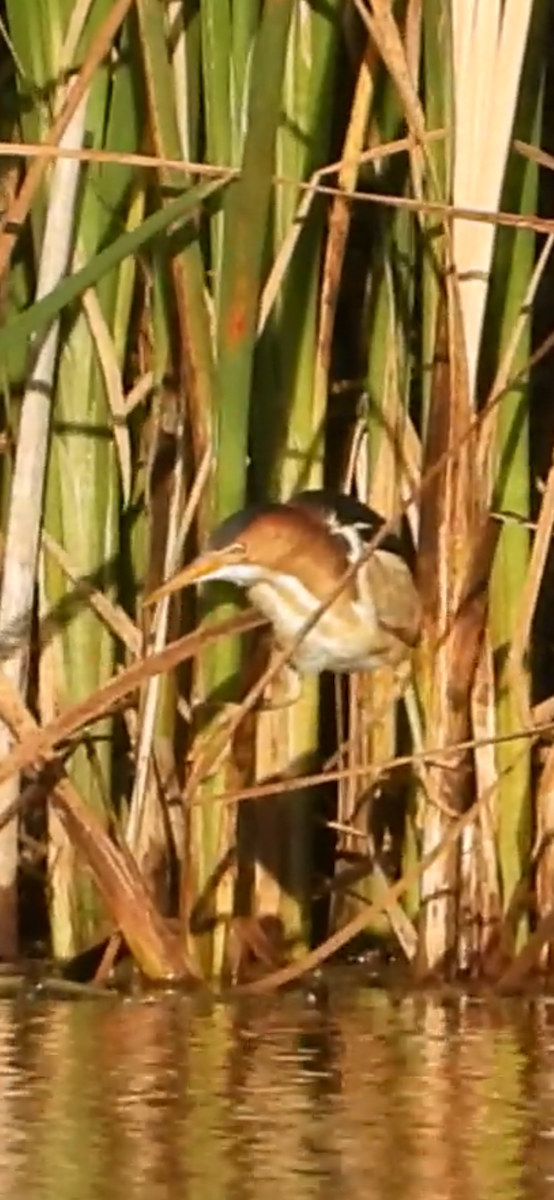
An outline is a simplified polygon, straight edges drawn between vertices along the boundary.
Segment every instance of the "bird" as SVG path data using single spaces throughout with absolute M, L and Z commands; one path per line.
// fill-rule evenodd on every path
M 144 600 L 148 606 L 192 584 L 218 580 L 229 582 L 246 591 L 251 604 L 271 623 L 276 644 L 284 651 L 291 647 L 290 664 L 300 676 L 321 674 L 326 671 L 341 674 L 378 669 L 385 665 L 396 668 L 408 659 L 420 639 L 422 610 L 412 568 L 409 549 L 398 533 L 390 532 L 383 517 L 353 496 L 324 488 L 297 492 L 288 501 L 251 504 L 232 514 L 213 531 L 205 551 L 167 580 Z M 359 569 L 351 574 L 338 596 L 333 595 L 345 573 L 359 563 Z M 326 607 L 298 642 L 303 626 L 327 603 Z M 368 553 L 368 546 L 379 533 L 379 544 Z

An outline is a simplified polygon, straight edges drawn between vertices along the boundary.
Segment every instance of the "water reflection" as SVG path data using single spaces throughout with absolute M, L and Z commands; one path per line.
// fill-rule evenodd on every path
M 144 1199 L 275 1200 L 288 1195 L 298 1200 L 358 1200 L 364 1193 L 378 1200 L 468 1200 L 519 1200 L 551 1196 L 554 1179 L 554 1009 L 549 1003 L 504 1003 L 494 1007 L 467 1001 L 447 1007 L 414 998 L 396 1002 L 381 993 L 337 985 L 324 1012 L 308 1009 L 299 996 L 288 995 L 232 1007 L 171 996 L 153 1001 L 50 1003 L 17 1000 L 0 1002 L 0 1171 L 2 1200 Z

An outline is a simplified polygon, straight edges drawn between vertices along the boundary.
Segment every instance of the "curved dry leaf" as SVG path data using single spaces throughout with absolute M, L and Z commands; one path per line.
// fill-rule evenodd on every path
M 225 636 L 234 636 L 262 626 L 266 621 L 250 609 L 240 615 L 229 618 L 185 636 L 170 644 L 161 651 L 139 660 L 123 670 L 85 699 L 64 710 L 49 725 L 32 730 L 0 760 L 0 785 L 14 774 L 53 756 L 59 744 L 76 735 L 79 731 L 113 710 L 134 693 L 152 676 L 173 669 L 185 660 L 195 657 L 206 646 Z M 2 705 L 2 673 L 0 673 L 0 717 L 18 737 L 22 737 L 26 730 L 20 731 L 15 722 L 17 715 Z
M 127 648 L 135 657 L 142 652 L 142 634 L 136 625 L 119 605 L 113 603 L 109 598 L 90 583 L 82 580 L 80 572 L 64 549 L 44 528 L 42 534 L 42 542 L 45 549 L 55 560 L 67 577 L 74 583 L 79 585 L 80 591 L 86 601 L 111 631 Z

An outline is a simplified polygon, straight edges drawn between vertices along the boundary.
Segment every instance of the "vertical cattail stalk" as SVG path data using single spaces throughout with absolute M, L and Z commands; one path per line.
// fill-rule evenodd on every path
M 38 551 L 43 518 L 43 500 L 49 449 L 53 390 L 59 346 L 59 319 L 52 324 L 36 352 L 32 373 L 22 404 L 8 520 L 0 610 L 0 635 L 3 670 L 22 696 L 26 694 L 32 616 L 37 575 Z M 60 158 L 53 169 L 36 293 L 38 299 L 50 292 L 66 272 L 73 248 L 75 205 L 80 175 L 80 163 Z M 17 871 L 17 822 L 13 819 L 0 833 L 0 955 L 13 956 L 17 947 L 16 875 Z M 64 135 L 62 146 L 76 149 L 82 145 L 86 107 L 85 97 L 81 102 Z M 4 812 L 18 793 L 18 779 L 14 778 L 0 788 L 0 812 Z M 7 752 L 12 738 L 6 727 L 0 727 L 0 755 Z

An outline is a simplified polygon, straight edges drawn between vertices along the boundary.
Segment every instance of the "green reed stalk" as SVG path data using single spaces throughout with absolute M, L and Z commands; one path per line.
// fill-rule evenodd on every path
M 498 854 L 504 913 L 509 913 L 516 945 L 523 943 L 528 923 L 521 908 L 510 909 L 521 880 L 528 867 L 532 844 L 531 745 L 509 742 L 509 735 L 522 727 L 531 703 L 531 684 L 528 652 L 515 681 L 510 668 L 508 650 L 517 631 L 522 594 L 529 567 L 529 534 L 525 527 L 512 521 L 502 528 L 491 581 L 490 628 L 496 663 L 496 728 L 501 740 L 496 749 L 499 782 L 496 801 Z M 498 412 L 492 456 L 493 510 L 510 513 L 528 520 L 530 514 L 529 381 L 524 372 L 531 348 L 531 324 L 527 319 L 512 360 L 510 375 L 518 374 L 518 385 L 504 393 Z M 525 231 L 499 230 L 484 342 L 484 367 L 490 371 L 493 346 L 498 348 L 498 362 L 502 362 L 521 312 L 534 265 L 535 249 L 533 236 Z M 521 87 L 521 96 L 515 136 L 536 143 L 540 142 L 543 72 L 544 6 L 537 5 Z M 501 206 L 523 214 L 536 212 L 538 193 L 538 171 L 535 165 L 514 156 L 509 162 Z
M 66 330 L 58 362 L 55 408 L 45 503 L 45 519 L 83 575 L 99 573 L 103 579 L 117 552 L 117 470 L 107 401 L 94 340 L 83 311 L 76 313 L 70 331 Z M 98 4 L 83 30 L 68 29 L 72 6 L 61 2 L 46 14 L 41 6 L 22 12 L 19 6 L 11 6 L 8 13 L 13 41 L 26 72 L 23 85 L 35 88 L 34 112 L 22 118 L 23 131 L 33 141 L 48 122 L 48 111 L 35 98 L 50 87 L 50 103 L 61 95 L 52 83 L 70 65 L 109 10 L 108 4 Z M 50 637 L 59 650 L 56 677 L 49 683 L 54 706 L 85 696 L 110 676 L 114 665 L 112 637 L 92 614 L 77 603 L 67 608 L 68 592 L 65 580 L 53 576 L 45 563 L 46 591 L 53 610 Z M 74 952 L 94 930 L 98 907 L 89 879 L 79 870 L 71 849 L 57 826 L 57 854 L 50 858 L 51 927 L 54 952 L 62 956 Z M 96 144 L 117 145 L 113 129 L 124 124 L 131 138 L 131 148 L 137 148 L 132 116 L 124 123 L 121 116 L 131 107 L 127 68 L 122 67 L 112 81 L 107 68 L 97 74 L 87 100 L 87 120 L 95 127 Z M 92 169 L 94 189 L 84 187 L 76 214 L 75 259 L 79 261 L 94 253 L 108 229 L 118 202 L 117 186 Z M 110 812 L 111 722 L 103 722 L 94 730 L 98 740 L 89 758 L 81 746 L 70 760 L 70 772 L 85 799 L 107 819 Z M 101 310 L 109 322 L 117 295 L 117 280 L 110 280 L 99 291 Z M 35 205 L 33 224 L 37 257 L 40 253 L 45 209 Z M 111 104 L 108 100 L 110 83 L 114 82 Z M 110 349 L 117 357 L 118 348 L 110 344 Z
M 17 433 L 17 448 L 11 483 L 4 554 L 0 617 L 4 675 L 25 701 L 28 685 L 35 584 L 38 564 L 44 491 L 50 440 L 52 397 L 60 339 L 60 323 L 55 320 L 36 350 L 31 377 L 25 389 Z M 58 162 L 53 175 L 46 216 L 45 237 L 41 250 L 37 273 L 37 294 L 45 294 L 66 271 L 72 254 L 74 217 L 80 174 L 78 162 Z M 13 820 L 3 828 L 0 840 L 0 876 L 2 883 L 2 904 L 0 908 L 0 944 L 5 957 L 16 956 L 18 940 L 17 868 L 18 864 L 18 823 Z M 68 146 L 79 147 L 83 140 L 85 111 L 82 103 L 69 124 L 64 139 Z M 21 782 L 17 776 L 5 782 L 0 793 L 0 807 L 4 813 L 17 800 Z M 0 741 L 3 755 L 12 747 L 12 737 L 8 726 L 1 726 Z
M 449 615 L 455 605 L 468 551 L 466 504 L 460 502 L 467 470 L 467 459 L 462 460 L 458 473 L 449 465 L 421 498 L 418 568 L 424 609 L 423 652 L 420 656 L 418 685 L 421 693 L 427 743 L 446 745 L 459 739 L 462 720 L 456 721 L 445 684 L 455 668 L 452 637 L 447 634 Z M 455 453 L 468 416 L 466 397 L 457 386 L 451 332 L 453 327 L 452 296 L 447 283 L 451 254 L 450 234 L 439 219 L 431 216 L 421 218 L 421 388 L 422 476 L 444 455 Z M 425 112 L 427 128 L 447 130 L 446 141 L 426 147 L 425 191 L 428 196 L 448 202 L 452 191 L 452 149 L 447 139 L 453 124 L 452 35 L 450 4 L 437 0 L 424 15 L 421 53 L 425 68 Z M 458 846 L 448 855 L 443 855 L 421 876 L 418 961 L 423 972 L 449 960 L 455 946 L 456 928 Z M 434 794 L 431 798 L 421 792 L 419 850 L 423 858 L 440 843 L 449 827 L 448 809 L 463 805 L 460 788 L 453 785 L 451 801 L 447 774 L 438 763 L 426 773 L 426 782 Z
M 252 376 L 258 313 L 275 165 L 275 138 L 279 120 L 285 56 L 292 1 L 264 7 L 258 24 L 255 4 L 234 9 L 231 23 L 219 8 L 216 26 L 214 5 L 205 0 L 201 8 L 202 48 L 209 156 L 224 155 L 224 162 L 241 161 L 242 173 L 228 194 L 223 212 L 211 220 L 210 245 L 215 326 L 216 366 L 212 415 L 214 468 L 208 496 L 209 521 L 214 524 L 244 503 L 247 489 L 248 435 Z M 197 943 L 205 973 L 220 975 L 224 967 L 227 944 L 227 920 L 234 911 L 234 872 L 230 867 L 214 885 L 214 875 L 222 861 L 232 862 L 236 815 L 209 800 L 213 794 L 228 786 L 235 769 L 232 748 L 219 771 L 200 785 L 206 803 L 191 810 L 188 822 L 188 856 L 192 877 L 185 881 L 184 912 L 189 916 L 196 899 L 201 898 L 218 917 L 213 934 L 207 934 Z M 192 752 L 198 765 L 216 729 L 208 706 L 230 700 L 236 695 L 236 677 L 240 662 L 237 642 L 232 640 L 206 653 L 199 665 L 195 700 L 203 700 L 202 727 Z M 222 39 L 216 54 L 237 50 L 237 63 L 232 56 L 219 73 L 213 70 L 214 38 Z M 200 608 L 208 621 L 220 589 L 209 589 Z
M 89 313 L 79 307 L 66 338 L 59 361 L 52 448 L 45 511 L 45 524 L 83 576 L 91 576 L 108 595 L 114 596 L 119 546 L 119 509 L 122 493 L 122 461 L 115 442 L 109 388 Z M 54 687 L 54 703 L 70 703 L 85 697 L 111 677 L 115 666 L 115 647 L 112 635 L 88 607 L 69 601 L 70 587 L 49 559 L 44 566 L 45 598 L 52 612 L 55 630 L 52 648 L 57 669 Z M 123 36 L 121 60 L 113 73 L 107 67 L 96 73 L 86 111 L 96 146 L 112 150 L 138 150 L 141 120 L 135 106 L 131 70 L 131 41 Z M 79 873 L 71 854 L 60 852 L 60 831 L 56 824 L 52 858 L 52 934 L 57 955 L 72 954 L 94 934 L 99 907 L 89 879 Z M 125 228 L 133 178 L 129 168 L 91 167 L 81 199 L 75 258 L 76 265 L 84 265 L 103 246 L 113 227 Z M 92 742 L 78 746 L 71 760 L 71 776 L 84 799 L 108 822 L 112 817 L 112 720 L 95 725 Z M 107 329 L 108 351 L 117 372 L 123 368 L 135 272 L 123 267 L 104 276 L 92 295 Z M 108 3 L 96 6 L 86 36 L 90 36 L 96 23 L 110 11 Z M 59 910 L 56 900 L 58 894 L 68 897 Z M 56 621 L 66 608 L 70 619 Z M 66 878 L 57 881 L 58 869 Z M 53 73 L 59 64 L 52 60 Z
M 411 317 L 414 302 L 415 248 L 413 221 L 404 213 L 400 212 L 389 217 L 382 213 L 380 221 L 379 251 L 375 256 L 368 317 L 368 345 L 370 349 L 367 373 L 367 429 L 365 452 L 358 464 L 358 480 L 365 492 L 361 497 L 387 519 L 396 516 L 415 474 L 409 442 L 409 405 L 412 380 Z M 369 728 L 361 733 L 360 752 L 368 767 L 393 758 L 397 744 L 398 712 L 398 684 L 390 673 L 385 671 L 367 676 L 364 682 L 365 712 L 380 714 L 380 719 L 370 722 Z M 363 883 L 355 890 L 370 903 L 374 893 L 374 880 L 369 876 L 365 889 Z M 359 813 L 358 823 L 368 815 Z
M 320 394 L 315 382 L 319 320 L 321 257 L 325 215 L 317 198 L 312 202 L 261 339 L 256 364 L 256 383 L 251 415 L 254 486 L 259 497 L 286 498 L 300 488 L 322 485 L 327 394 Z M 283 85 L 283 111 L 277 137 L 276 174 L 288 180 L 304 182 L 327 160 L 329 152 L 332 90 L 338 39 L 337 4 L 331 4 L 324 13 L 313 6 L 295 7 L 290 29 Z M 288 941 L 299 953 L 306 944 L 311 862 L 311 816 L 314 799 L 300 788 L 293 795 L 276 799 L 274 813 L 266 806 L 251 816 L 255 827 L 254 855 L 258 857 L 253 899 L 257 915 L 277 918 Z M 314 680 L 304 680 L 299 697 L 279 711 L 262 713 L 258 716 L 256 762 L 258 779 L 308 771 L 317 758 L 318 738 L 319 688 Z M 274 192 L 272 250 L 274 259 L 294 231 L 301 194 L 291 185 L 279 185 Z

